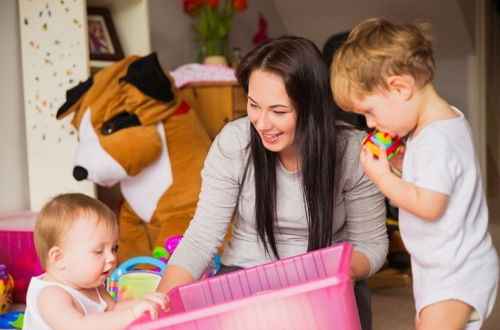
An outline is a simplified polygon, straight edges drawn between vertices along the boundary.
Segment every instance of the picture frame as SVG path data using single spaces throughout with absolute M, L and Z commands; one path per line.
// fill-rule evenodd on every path
M 88 35 L 90 60 L 116 61 L 121 60 L 124 56 L 119 39 L 114 26 L 109 9 L 102 7 L 87 7 L 87 17 Z

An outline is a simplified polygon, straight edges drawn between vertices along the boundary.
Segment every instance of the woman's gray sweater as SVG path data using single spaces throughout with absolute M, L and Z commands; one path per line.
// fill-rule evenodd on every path
M 213 142 L 202 171 L 203 181 L 196 212 L 183 238 L 170 259 L 169 264 L 183 267 L 195 278 L 199 278 L 222 244 L 236 208 L 231 237 L 225 246 L 221 261 L 225 265 L 248 267 L 262 264 L 274 260 L 273 256 L 268 255 L 258 237 L 254 213 L 255 209 L 254 171 L 252 162 L 248 163 L 249 155 L 250 121 L 245 117 L 227 124 Z M 363 253 L 369 260 L 371 267 L 370 275 L 376 272 L 384 263 L 388 248 L 388 243 L 385 220 L 385 208 L 384 197 L 365 175 L 359 164 L 360 144 L 366 133 L 352 129 L 337 129 L 337 148 L 336 199 L 334 208 L 333 243 L 348 241 L 354 245 L 355 250 Z M 301 185 L 301 171 L 290 172 L 278 161 L 276 172 L 277 186 L 277 226 L 275 231 L 277 248 L 281 258 L 300 254 L 307 251 L 308 243 L 308 228 L 304 201 Z M 245 168 L 248 164 L 247 173 L 244 177 Z

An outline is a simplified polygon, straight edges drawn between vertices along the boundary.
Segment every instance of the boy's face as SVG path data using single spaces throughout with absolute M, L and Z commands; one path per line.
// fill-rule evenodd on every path
M 411 101 L 409 101 L 396 92 L 386 91 L 388 92 L 376 92 L 369 95 L 365 95 L 363 99 L 356 98 L 353 102 L 353 107 L 352 111 L 365 116 L 367 124 L 370 128 L 375 128 L 380 131 L 388 133 L 392 136 L 405 136 L 415 128 L 417 124 L 417 116 Z
M 104 223 L 98 223 L 95 218 L 96 215 L 82 214 L 68 231 L 61 243 L 62 255 L 64 268 L 63 272 L 64 280 L 69 285 L 77 289 L 86 289 L 100 286 L 112 272 L 116 266 L 116 245 L 118 234 L 114 229 L 106 227 Z

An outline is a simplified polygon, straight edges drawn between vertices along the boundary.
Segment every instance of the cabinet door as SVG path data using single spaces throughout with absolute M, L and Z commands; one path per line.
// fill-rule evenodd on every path
M 198 84 L 196 85 L 189 85 L 181 89 L 181 95 L 191 106 L 196 112 L 212 141 L 226 123 L 233 119 L 233 86 L 228 84 L 222 85 L 208 85 Z
M 242 88 L 238 85 L 234 86 L 233 87 L 233 119 L 248 115 L 247 114 L 247 97 Z

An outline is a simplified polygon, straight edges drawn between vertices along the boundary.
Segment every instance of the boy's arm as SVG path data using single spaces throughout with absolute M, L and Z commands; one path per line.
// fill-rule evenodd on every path
M 71 295 L 61 288 L 54 286 L 49 286 L 41 291 L 39 295 L 37 305 L 41 317 L 52 329 L 67 329 L 69 324 L 74 329 L 123 329 L 126 327 L 144 312 L 149 311 L 154 319 L 158 315 L 157 305 L 147 300 L 140 300 L 134 307 L 106 312 L 85 315 L 78 304 Z
M 383 194 L 393 202 L 396 206 L 405 210 L 423 219 L 431 221 L 439 219 L 443 214 L 446 208 L 448 200 L 447 195 L 430 190 L 418 187 L 403 180 L 391 172 L 387 158 L 385 149 L 380 147 L 379 158 L 375 159 L 370 151 L 367 147 L 363 147 L 361 152 L 360 161 L 367 175 L 379 188 Z

